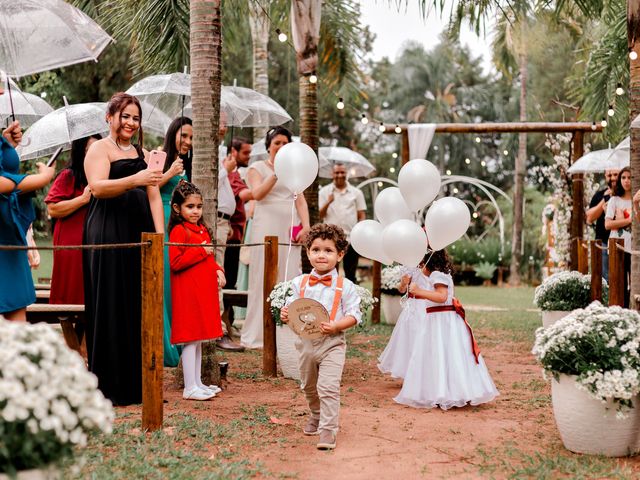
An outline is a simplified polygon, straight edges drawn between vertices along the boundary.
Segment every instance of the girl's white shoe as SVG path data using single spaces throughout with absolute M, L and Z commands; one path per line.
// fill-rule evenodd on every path
M 216 394 L 208 389 L 206 390 L 202 389 L 197 386 L 195 386 L 187 390 L 186 388 L 183 392 L 183 398 L 187 400 L 207 400 L 213 398 Z
M 207 386 L 205 385 L 200 386 L 201 389 L 206 391 L 210 391 L 216 395 L 221 392 L 222 392 L 222 390 L 219 386 L 215 385 L 211 385 Z

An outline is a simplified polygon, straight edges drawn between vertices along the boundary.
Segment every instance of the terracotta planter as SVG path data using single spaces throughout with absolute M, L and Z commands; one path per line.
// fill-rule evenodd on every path
M 381 293 L 381 306 L 384 316 L 386 324 L 395 325 L 402 310 L 402 307 L 400 301 L 402 297 L 399 295 L 392 295 Z
M 276 326 L 276 336 L 277 358 L 284 377 L 293 379 L 300 380 L 299 366 L 299 353 L 295 346 L 298 337 L 288 326 L 285 325 L 281 326 Z
M 564 445 L 570 452 L 615 457 L 631 455 L 640 451 L 640 412 L 638 395 L 631 400 L 637 407 L 629 411 L 626 419 L 616 419 L 616 405 L 611 400 L 605 404 L 589 396 L 587 392 L 576 387 L 575 376 L 560 375 L 559 381 L 552 380 L 552 399 L 555 421 Z
M 571 313 L 571 311 L 546 311 L 542 310 L 542 318 L 543 328 L 547 328 Z

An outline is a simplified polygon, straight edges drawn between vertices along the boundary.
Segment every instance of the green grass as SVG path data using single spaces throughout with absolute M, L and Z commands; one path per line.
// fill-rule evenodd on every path
M 40 258 L 40 265 L 37 270 L 32 269 L 32 276 L 35 283 L 40 283 L 39 278 L 47 279 L 51 278 L 53 263 L 53 250 L 39 250 Z M 41 246 L 52 246 L 52 240 L 49 236 L 45 238 L 36 239 L 36 245 Z
M 512 287 L 506 288 L 461 286 L 455 288 L 455 295 L 463 304 L 469 304 L 489 306 L 500 308 L 506 308 L 512 310 L 523 310 L 536 308 L 533 304 L 534 287 Z

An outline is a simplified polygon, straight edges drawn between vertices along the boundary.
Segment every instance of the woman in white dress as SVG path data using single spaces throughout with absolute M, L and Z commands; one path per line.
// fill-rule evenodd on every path
M 267 132 L 265 144 L 270 157 L 265 161 L 259 161 L 250 165 L 247 172 L 247 180 L 255 202 L 255 209 L 252 221 L 250 243 L 262 243 L 267 235 L 279 236 L 279 243 L 288 243 L 292 225 L 302 224 L 302 228 L 294 240 L 298 243 L 303 243 L 310 228 L 308 208 L 304 195 L 298 195 L 295 201 L 295 209 L 293 194 L 277 179 L 274 169 L 275 158 L 279 149 L 291 141 L 291 133 L 285 127 L 274 127 Z M 263 348 L 263 313 L 264 297 L 263 293 L 264 251 L 262 247 L 251 247 L 247 312 L 241 335 L 241 344 L 248 348 Z M 301 247 L 292 247 L 289 256 L 288 269 L 286 273 L 288 246 L 280 246 L 278 250 L 278 281 L 289 280 L 301 274 Z
M 403 271 L 402 280 L 397 289 L 402 293 L 407 293 L 408 298 L 404 299 L 403 307 L 388 343 L 378 360 L 378 367 L 381 372 L 390 374 L 393 378 L 404 378 L 409 364 L 417 332 L 420 327 L 426 320 L 426 300 L 415 297 L 407 292 L 409 285 L 413 281 L 420 289 L 429 290 L 434 290 L 429 277 L 423 272 L 424 266 L 422 262 L 417 268 L 408 268 Z
M 454 407 L 462 407 L 468 404 L 473 405 L 489 402 L 499 395 L 473 337 L 471 329 L 464 318 L 464 309 L 454 297 L 454 287 L 451 275 L 452 268 L 445 251 L 441 250 L 425 257 L 425 268 L 433 285 L 433 290 L 423 290 L 413 283 L 409 286 L 409 292 L 417 297 L 426 299 L 427 309 L 426 318 L 418 330 L 401 392 L 394 398 L 396 402 L 414 407 L 427 408 L 439 407 L 444 410 Z

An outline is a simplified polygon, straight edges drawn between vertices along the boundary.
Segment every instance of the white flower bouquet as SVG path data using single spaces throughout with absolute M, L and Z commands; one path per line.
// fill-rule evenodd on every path
M 634 406 L 631 399 L 640 392 L 640 315 L 635 311 L 615 306 L 606 308 L 598 302 L 594 302 L 586 308 L 577 310 L 547 328 L 539 328 L 536 332 L 536 339 L 532 352 L 541 363 L 545 371 L 558 378 L 559 374 L 575 375 L 579 386 L 588 392 L 594 398 L 604 402 L 612 400 L 619 405 L 619 413 Z
M 0 471 L 13 475 L 18 471 L 43 467 L 72 456 L 74 446 L 85 446 L 89 435 L 94 432 L 110 433 L 114 416 L 112 405 L 97 388 L 97 378 L 87 370 L 83 358 L 67 347 L 59 334 L 46 324 L 29 325 L 0 319 Z
M 381 291 L 386 294 L 400 296 L 401 294 L 398 289 L 400 283 L 403 275 L 407 273 L 407 269 L 401 265 L 397 265 L 393 266 L 388 266 L 383 268 L 381 272 Z
M 285 305 L 287 297 L 292 294 L 292 288 L 291 281 L 285 281 L 277 283 L 267 299 L 270 304 L 271 313 L 277 325 L 281 325 L 280 311 Z M 378 299 L 374 297 L 370 291 L 362 287 L 355 285 L 357 293 L 360 297 L 360 310 L 363 316 L 378 300 Z
M 591 276 L 575 271 L 562 271 L 549 276 L 541 285 L 536 288 L 534 296 L 534 304 L 542 310 L 547 311 L 569 311 L 581 308 L 585 308 L 591 301 Z M 603 279 L 603 301 L 606 301 L 608 297 L 608 286 Z

